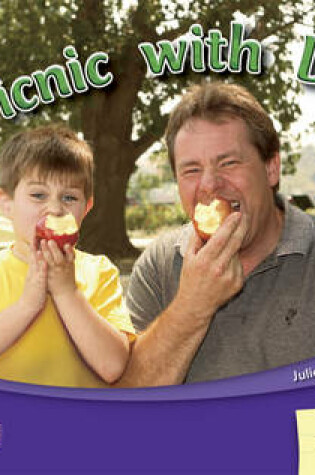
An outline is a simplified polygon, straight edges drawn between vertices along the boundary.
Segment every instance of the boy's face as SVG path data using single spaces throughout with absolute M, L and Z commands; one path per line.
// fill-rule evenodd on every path
M 87 201 L 84 194 L 83 187 L 76 182 L 75 177 L 54 175 L 44 180 L 39 178 L 38 174 L 34 171 L 19 181 L 12 198 L 2 193 L 1 198 L 3 210 L 6 216 L 12 220 L 16 238 L 16 243 L 32 244 L 35 236 L 35 227 L 40 218 L 48 214 L 58 216 L 62 216 L 68 213 L 72 213 L 75 218 L 79 228 L 83 219 L 92 206 L 92 197 Z

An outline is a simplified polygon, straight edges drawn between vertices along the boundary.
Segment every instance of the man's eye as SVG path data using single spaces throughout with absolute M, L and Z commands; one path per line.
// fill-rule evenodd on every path
M 234 165 L 238 163 L 237 160 L 233 159 L 229 160 L 227 160 L 221 163 L 221 167 L 226 167 Z
M 183 175 L 193 175 L 199 172 L 201 170 L 197 168 L 193 168 L 191 169 L 184 170 Z

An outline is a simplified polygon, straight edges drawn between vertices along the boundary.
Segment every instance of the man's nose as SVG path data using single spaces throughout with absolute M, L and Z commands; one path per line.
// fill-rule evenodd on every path
M 221 190 L 224 184 L 224 180 L 223 179 L 218 172 L 217 172 L 213 170 L 204 172 L 200 180 L 199 189 L 200 192 L 205 193 L 209 195 L 214 194 L 220 190 Z

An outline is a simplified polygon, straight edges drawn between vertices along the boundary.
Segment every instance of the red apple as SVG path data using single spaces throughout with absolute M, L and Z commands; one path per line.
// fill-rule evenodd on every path
M 58 246 L 62 251 L 65 244 L 69 244 L 72 246 L 77 242 L 78 238 L 78 227 L 75 219 L 73 215 L 69 213 L 63 216 L 56 216 L 49 214 L 41 218 L 38 222 L 36 226 L 36 245 L 38 249 L 41 239 L 50 240 L 54 240 Z
M 199 202 L 196 207 L 193 222 L 194 226 L 198 234 L 202 240 L 207 241 L 216 231 L 223 222 L 228 215 L 232 212 L 231 204 L 227 201 L 223 199 L 214 199 L 209 205 L 205 205 Z

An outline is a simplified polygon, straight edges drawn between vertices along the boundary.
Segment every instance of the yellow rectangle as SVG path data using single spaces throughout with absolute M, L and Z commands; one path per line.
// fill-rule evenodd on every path
M 315 475 L 315 409 L 311 409 L 307 410 L 296 410 L 297 424 L 298 437 L 299 445 L 299 475 Z

